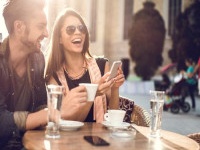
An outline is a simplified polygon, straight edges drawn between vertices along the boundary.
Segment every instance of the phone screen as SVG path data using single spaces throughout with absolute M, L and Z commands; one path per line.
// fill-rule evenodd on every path
M 110 144 L 108 142 L 101 138 L 97 136 L 84 136 L 84 139 L 93 145 L 98 146 L 107 146 Z

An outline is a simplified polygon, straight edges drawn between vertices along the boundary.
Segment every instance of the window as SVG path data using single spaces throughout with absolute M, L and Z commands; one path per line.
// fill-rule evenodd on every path
M 175 28 L 175 23 L 177 16 L 181 13 L 181 9 L 182 3 L 181 5 L 181 0 L 169 0 L 169 17 L 168 28 L 169 26 L 168 32 L 169 36 L 172 36 L 174 34 Z
M 133 10 L 133 0 L 125 0 L 124 16 L 124 39 L 128 39 L 128 34 L 132 24 L 132 20 Z
M 97 0 L 91 0 L 91 7 L 92 5 L 91 10 L 91 18 L 90 33 L 90 40 L 91 42 L 95 42 L 96 40 L 96 26 L 97 12 Z

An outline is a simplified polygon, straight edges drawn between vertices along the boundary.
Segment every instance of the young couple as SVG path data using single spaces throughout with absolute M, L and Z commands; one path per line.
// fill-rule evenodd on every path
M 89 35 L 88 30 L 82 18 L 78 13 L 71 9 L 65 9 L 57 18 L 55 23 L 49 48 L 49 53 L 44 74 L 44 56 L 40 50 L 41 46 L 40 42 L 49 35 L 46 28 L 47 23 L 44 11 L 44 1 L 38 0 L 8 0 L 3 11 L 3 15 L 9 35 L 3 42 L 0 48 L 0 121 L 0 145 L 2 149 L 17 148 L 22 147 L 21 138 L 26 130 L 33 129 L 41 126 L 45 126 L 47 122 L 47 112 L 45 108 L 47 102 L 46 89 L 45 84 L 55 84 L 62 85 L 66 88 L 66 92 L 63 98 L 61 116 L 63 119 L 83 121 L 92 121 L 101 122 L 103 119 L 103 115 L 108 108 L 115 109 L 119 109 L 119 88 L 123 83 L 125 79 L 121 68 L 119 68 L 117 77 L 112 80 L 105 82 L 109 75 L 109 65 L 107 60 L 103 58 L 93 58 L 89 51 Z M 99 84 L 97 95 L 93 104 L 86 101 L 86 90 L 84 86 L 78 86 L 80 82 L 95 83 Z

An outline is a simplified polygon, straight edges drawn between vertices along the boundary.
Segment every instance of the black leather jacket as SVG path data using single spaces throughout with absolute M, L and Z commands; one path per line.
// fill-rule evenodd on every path
M 8 66 L 7 59 L 8 59 L 9 51 L 8 38 L 4 40 L 4 41 L 0 47 L 0 146 L 6 144 L 9 139 L 13 138 L 13 136 L 19 136 L 20 131 L 19 130 L 15 124 L 13 114 L 13 112 L 9 111 L 7 108 L 8 105 L 12 105 L 14 91 L 12 83 L 10 76 L 11 76 L 10 70 Z M 30 55 L 29 59 L 31 63 L 30 64 L 30 78 L 32 82 L 31 98 L 31 102 L 29 107 L 27 111 L 32 112 L 36 111 L 38 109 L 43 106 L 43 107 L 46 106 L 47 100 L 46 90 L 44 78 L 43 79 L 44 67 L 45 63 L 44 62 L 44 57 L 42 53 L 42 52 L 38 53 L 35 53 Z

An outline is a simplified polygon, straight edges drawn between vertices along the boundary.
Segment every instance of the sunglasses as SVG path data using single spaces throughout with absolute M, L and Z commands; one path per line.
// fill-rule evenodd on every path
M 73 25 L 69 25 L 71 26 L 67 26 L 66 29 L 66 33 L 69 35 L 75 34 L 73 33 L 76 31 L 76 27 L 81 33 L 85 34 L 86 32 L 86 26 L 82 25 L 75 26 Z

